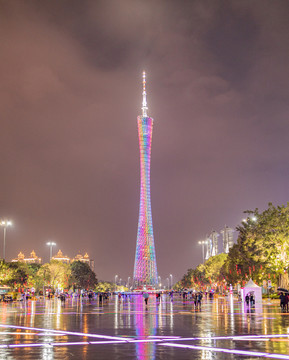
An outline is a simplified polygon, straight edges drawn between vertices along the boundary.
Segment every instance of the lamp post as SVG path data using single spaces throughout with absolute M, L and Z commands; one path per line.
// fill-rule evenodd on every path
M 201 240 L 203 241 L 198 241 L 198 244 L 202 245 L 202 252 L 203 264 L 205 260 L 204 253 L 204 245 L 207 244 L 207 240 Z
M 117 288 L 117 282 L 116 284 L 118 276 L 119 275 L 115 275 L 115 292 Z
M 171 287 L 172 289 L 173 283 L 173 276 L 174 275 L 170 274 Z
M 128 277 L 127 286 L 127 288 L 129 288 L 130 282 L 130 277 Z
M 11 221 L 3 220 L 0 223 L 0 224 L 3 228 L 4 231 L 3 236 L 3 259 L 5 262 L 5 257 L 6 253 L 5 255 L 6 245 L 6 233 L 7 227 L 12 226 L 12 222 Z
M 158 276 L 158 278 L 159 290 L 161 287 L 161 276 Z
M 167 289 L 169 289 L 169 283 L 170 285 L 169 278 L 166 278 L 167 284 Z
M 56 244 L 55 242 L 48 242 L 46 243 L 50 248 L 50 260 L 51 262 L 52 254 L 52 247 L 57 245 Z

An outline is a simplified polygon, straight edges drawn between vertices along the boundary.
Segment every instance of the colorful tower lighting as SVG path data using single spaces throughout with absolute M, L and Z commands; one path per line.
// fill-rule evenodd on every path
M 134 283 L 135 287 L 140 286 L 147 286 L 156 287 L 158 283 L 158 278 L 155 251 L 151 208 L 150 185 L 150 167 L 153 119 L 147 115 L 146 82 L 146 75 L 143 71 L 143 90 L 142 94 L 143 98 L 142 105 L 142 115 L 137 117 L 140 155 L 140 174 L 141 178 L 140 191 L 140 197 L 139 214 L 137 238 L 136 251 L 134 269 Z

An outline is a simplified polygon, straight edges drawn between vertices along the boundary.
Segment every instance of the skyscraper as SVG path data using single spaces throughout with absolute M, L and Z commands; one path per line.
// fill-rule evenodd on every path
M 150 185 L 150 167 L 153 119 L 147 115 L 146 82 L 146 75 L 143 71 L 142 115 L 137 117 L 140 157 L 140 174 L 141 178 L 140 191 L 140 196 L 139 215 L 137 237 L 136 250 L 134 268 L 134 286 L 148 286 L 155 287 L 158 283 L 158 278 L 156 261 L 154 240 L 151 208 Z
M 234 244 L 233 235 L 234 230 L 225 225 L 224 229 L 220 231 L 223 236 L 223 252 L 225 253 L 229 253 L 229 250 L 233 245 Z
M 210 235 L 210 237 L 212 240 L 212 256 L 214 256 L 218 255 L 218 239 L 219 235 L 216 231 L 212 231 Z

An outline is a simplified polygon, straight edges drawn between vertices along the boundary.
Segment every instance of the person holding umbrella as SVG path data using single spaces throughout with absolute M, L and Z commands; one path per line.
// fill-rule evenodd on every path
M 281 309 L 288 312 L 289 298 L 289 291 L 286 289 L 282 288 L 278 288 L 277 291 L 281 292 L 280 297 L 280 303 Z
M 144 300 L 147 307 L 149 296 L 150 295 L 146 292 L 144 292 L 143 295 Z

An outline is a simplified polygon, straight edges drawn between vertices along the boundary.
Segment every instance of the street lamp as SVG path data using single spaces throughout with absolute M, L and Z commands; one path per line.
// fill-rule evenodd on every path
M 57 245 L 56 244 L 55 242 L 47 242 L 46 245 L 48 245 L 50 248 L 50 260 L 51 262 L 52 254 L 52 247 Z
M 204 245 L 207 244 L 207 240 L 201 240 L 203 241 L 198 241 L 198 244 L 202 245 L 202 250 L 203 264 L 205 260 L 204 253 Z
M 128 277 L 127 286 L 128 289 L 129 287 L 130 281 L 130 277 Z
M 166 278 L 167 284 L 167 289 L 169 289 L 169 278 Z
M 170 274 L 171 285 L 171 289 L 173 285 L 173 276 L 174 275 Z
M 115 292 L 117 288 L 117 282 L 116 284 L 118 276 L 119 275 L 115 275 Z
M 3 228 L 4 232 L 3 241 L 3 259 L 5 262 L 5 258 L 6 242 L 6 231 L 7 227 L 12 226 L 12 222 L 10 221 L 2 220 L 0 223 L 0 224 Z

